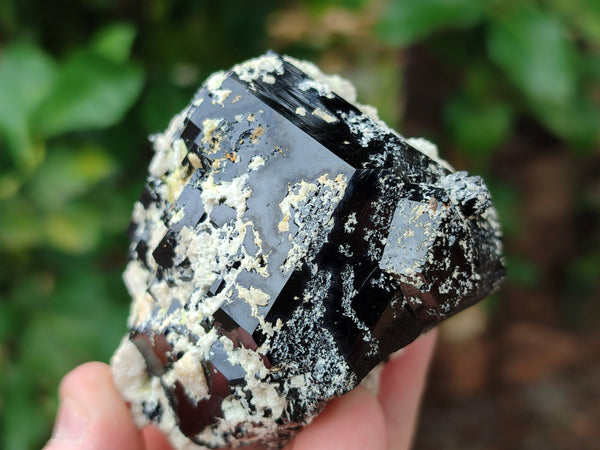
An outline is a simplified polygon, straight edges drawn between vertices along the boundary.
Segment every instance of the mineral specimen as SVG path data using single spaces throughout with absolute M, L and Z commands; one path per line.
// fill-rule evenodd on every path
M 133 298 L 128 334 L 112 359 L 115 382 L 130 405 L 138 425 L 154 422 L 167 434 L 176 448 L 211 448 L 257 441 L 281 445 L 321 410 L 327 400 L 353 389 L 374 366 L 439 322 L 483 298 L 496 287 L 503 275 L 500 234 L 495 212 L 482 179 L 454 171 L 435 155 L 435 146 L 423 140 L 406 140 L 380 122 L 369 107 L 356 104 L 352 85 L 338 77 L 323 75 L 314 65 L 271 53 L 210 77 L 183 112 L 175 117 L 166 132 L 153 138 L 156 153 L 150 165 L 148 183 L 132 214 L 130 260 L 123 278 Z

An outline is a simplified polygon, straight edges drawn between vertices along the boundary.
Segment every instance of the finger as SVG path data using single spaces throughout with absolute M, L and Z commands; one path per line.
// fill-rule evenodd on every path
M 420 402 L 426 381 L 426 375 L 436 341 L 437 333 L 435 330 L 426 334 L 410 345 L 397 357 L 386 364 L 381 374 L 378 398 L 383 410 L 387 427 L 388 449 L 393 450 L 406 449 L 410 447 L 414 434 Z
M 251 444 L 247 445 L 241 444 L 242 445 L 240 447 L 244 450 L 268 450 L 268 446 L 261 444 Z M 232 448 L 233 447 L 221 447 L 216 450 L 228 450 Z
M 54 432 L 52 437 L 44 450 L 73 450 L 77 449 L 96 450 L 112 449 L 117 450 L 143 450 L 143 444 L 140 433 L 133 422 L 129 409 L 116 390 L 109 367 L 102 363 L 95 362 L 82 365 L 67 374 L 61 383 L 60 390 L 60 405 Z
M 386 436 L 383 413 L 380 405 L 376 398 L 362 387 L 358 387 L 349 393 L 330 402 L 322 413 L 300 433 L 294 439 L 286 449 L 301 450 L 317 450 L 321 449 L 334 450 L 362 450 L 366 449 L 373 450 L 386 450 Z
M 172 447 L 169 442 L 167 438 L 159 429 L 152 425 L 148 425 L 142 429 L 142 434 L 145 445 L 145 450 L 172 450 Z

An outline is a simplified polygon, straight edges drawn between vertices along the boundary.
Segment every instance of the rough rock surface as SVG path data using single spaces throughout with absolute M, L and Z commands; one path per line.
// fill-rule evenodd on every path
M 147 186 L 133 209 L 130 260 L 123 278 L 134 300 L 128 324 L 130 330 L 112 360 L 116 384 L 131 406 L 138 425 L 154 421 L 179 449 L 211 448 L 257 441 L 281 445 L 321 410 L 328 399 L 353 389 L 374 366 L 442 320 L 483 298 L 496 287 L 503 275 L 499 226 L 487 189 L 480 178 L 454 171 L 437 157 L 435 146 L 423 140 L 406 140 L 380 122 L 371 108 L 356 104 L 353 86 L 336 76 L 325 76 L 313 65 L 270 53 L 210 77 L 183 112 L 175 117 L 165 133 L 153 137 L 155 151 Z

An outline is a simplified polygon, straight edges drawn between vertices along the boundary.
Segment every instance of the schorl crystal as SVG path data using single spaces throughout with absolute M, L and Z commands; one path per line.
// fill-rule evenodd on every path
M 174 118 L 165 134 L 152 137 L 156 151 L 145 191 L 134 207 L 129 262 L 124 277 L 133 300 L 127 335 L 112 360 L 116 383 L 132 410 L 139 426 L 152 421 L 168 435 L 176 448 L 212 448 L 256 441 L 281 445 L 321 410 L 327 400 L 353 389 L 375 365 L 444 319 L 484 298 L 497 286 L 503 275 L 499 225 L 482 179 L 456 171 L 437 157 L 434 145 L 419 139 L 405 140 L 378 120 L 370 108 L 356 103 L 352 85 L 338 77 L 322 75 L 312 64 L 270 54 L 212 75 L 183 112 Z

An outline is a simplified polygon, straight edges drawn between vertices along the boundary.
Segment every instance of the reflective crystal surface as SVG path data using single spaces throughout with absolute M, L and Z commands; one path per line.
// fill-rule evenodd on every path
M 150 420 L 164 430 L 177 448 L 214 448 L 233 443 L 258 441 L 282 444 L 333 397 L 353 389 L 374 366 L 436 324 L 490 294 L 502 277 L 500 232 L 488 191 L 481 179 L 453 170 L 430 151 L 432 144 L 414 141 L 420 149 L 360 110 L 338 79 L 325 77 L 311 65 L 270 54 L 212 76 L 197 93 L 189 107 L 175 118 L 166 132 L 153 138 L 156 151 L 145 191 L 135 206 L 131 229 L 130 261 L 124 277 L 133 300 L 129 326 L 131 330 L 112 360 L 115 379 L 140 424 Z

